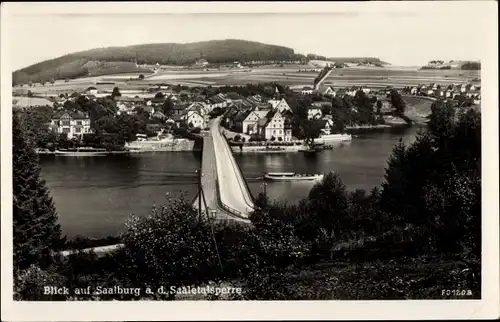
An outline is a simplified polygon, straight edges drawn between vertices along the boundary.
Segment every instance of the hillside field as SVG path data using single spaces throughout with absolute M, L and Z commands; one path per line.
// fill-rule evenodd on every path
M 67 82 L 61 80 L 57 81 L 53 85 L 49 83 L 44 86 L 39 85 L 29 88 L 33 93 L 41 95 L 58 95 L 66 92 L 83 91 L 90 86 L 94 86 L 101 90 L 110 91 L 116 86 L 122 89 L 144 90 L 151 86 L 158 85 L 163 83 L 177 85 L 197 86 L 244 85 L 250 83 L 262 83 L 275 82 L 287 86 L 294 87 L 311 86 L 318 73 L 312 72 L 298 72 L 299 69 L 305 69 L 301 64 L 282 68 L 275 67 L 259 68 L 252 68 L 250 72 L 238 70 L 211 71 L 193 70 L 160 71 L 156 74 L 148 74 L 144 80 L 137 80 L 138 73 L 119 74 L 72 79 Z M 334 69 L 324 84 L 336 87 L 361 86 L 379 87 L 394 86 L 402 87 L 423 84 L 436 83 L 444 85 L 448 84 L 470 82 L 477 84 L 474 79 L 479 77 L 479 72 L 475 71 L 441 70 L 415 70 L 387 68 L 343 68 L 341 69 Z M 96 85 L 97 82 L 107 82 L 115 84 Z M 22 89 L 28 89 L 27 84 Z M 19 89 L 18 85 L 13 89 Z

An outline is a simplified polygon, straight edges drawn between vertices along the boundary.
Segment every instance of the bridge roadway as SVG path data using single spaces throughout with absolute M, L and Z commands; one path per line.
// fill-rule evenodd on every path
M 248 215 L 255 207 L 250 193 L 247 188 L 244 178 L 233 156 L 230 148 L 220 131 L 220 123 L 221 119 L 218 118 L 213 121 L 209 133 L 204 133 L 201 171 L 202 171 L 201 183 L 208 209 L 216 211 L 216 219 L 223 220 L 234 220 L 248 222 Z M 199 195 L 192 201 L 195 208 L 199 208 Z M 204 205 L 202 199 L 202 209 L 205 209 Z

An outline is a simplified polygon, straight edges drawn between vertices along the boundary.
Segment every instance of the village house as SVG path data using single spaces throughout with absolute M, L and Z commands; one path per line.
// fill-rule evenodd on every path
M 333 120 L 326 118 L 322 118 L 324 119 L 318 119 L 313 121 L 312 126 L 318 129 L 320 129 L 320 135 L 330 135 L 334 124 Z
M 250 99 L 254 100 L 256 102 L 261 103 L 263 102 L 263 98 L 260 96 L 262 95 L 256 94 L 252 96 L 250 96 Z
M 118 102 L 127 104 L 138 103 L 142 104 L 145 102 L 144 98 L 127 96 L 116 96 L 115 98 L 114 96 L 114 101 L 118 103 Z
M 411 96 L 412 95 L 416 95 L 418 91 L 417 87 L 412 87 L 410 91 Z
M 364 92 L 365 94 L 369 94 L 371 91 L 371 89 L 366 87 L 360 87 L 360 90 Z
M 208 121 L 209 116 L 204 106 L 198 102 L 193 103 L 174 107 L 174 111 L 177 112 L 172 114 L 175 115 L 182 114 L 186 124 L 186 125 L 193 124 L 193 127 L 198 127 L 205 128 Z M 180 106 L 183 109 L 179 109 Z M 201 122 L 200 120 L 201 117 Z
M 237 93 L 233 92 L 229 92 L 225 94 L 227 100 L 229 104 L 229 102 L 241 102 L 243 99 L 244 98 Z
M 345 92 L 345 94 L 353 97 L 355 96 L 358 89 L 355 87 L 350 87 L 352 88 L 347 88 Z
M 176 114 L 171 116 L 166 120 L 166 124 L 167 123 L 173 124 L 172 123 L 177 127 L 182 127 L 180 126 L 184 125 L 184 115 L 180 114 Z
M 262 103 L 262 100 L 257 98 L 258 97 L 252 96 L 245 98 L 245 100 L 243 101 L 245 101 L 254 106 L 255 106 Z
M 82 137 L 83 134 L 92 133 L 90 125 L 90 119 L 88 115 L 79 111 L 71 113 L 69 112 L 59 111 L 51 120 L 51 126 L 55 132 L 60 133 L 66 133 L 69 140 L 75 137 Z
M 336 95 L 336 91 L 330 86 L 324 85 L 320 85 L 319 90 L 318 88 L 318 93 L 325 96 L 335 97 Z
M 432 88 L 428 88 L 424 90 L 423 93 L 427 95 L 431 95 L 434 94 L 434 90 Z
M 234 126 L 236 132 L 240 132 L 243 133 L 243 123 L 247 117 L 251 112 L 252 111 L 246 110 L 243 110 L 239 111 L 232 117 L 231 122 L 232 126 Z
M 260 103 L 256 105 L 255 104 L 254 110 L 261 111 L 269 111 L 273 109 L 271 104 L 269 103 Z M 290 111 L 291 113 L 291 110 L 287 110 Z M 286 110 L 285 108 L 284 112 Z
M 262 119 L 257 123 L 258 127 L 258 132 L 261 136 L 267 140 L 287 141 L 291 141 L 292 137 L 291 131 L 291 127 L 288 122 L 285 122 L 285 119 L 278 110 L 276 110 L 269 113 L 266 118 Z
M 255 110 L 253 111 L 248 112 L 246 117 L 242 122 L 242 133 L 249 134 L 255 134 L 257 131 L 257 123 L 258 123 L 260 119 L 264 119 L 269 112 L 270 111 Z
M 134 107 L 135 109 L 135 106 L 131 106 L 127 104 L 122 103 L 118 103 L 117 105 L 118 109 L 116 113 L 117 115 L 126 114 L 130 115 L 135 114 Z
M 152 115 L 151 117 L 154 119 L 159 119 L 157 120 L 165 121 L 167 118 L 163 113 L 159 111 L 155 111 Z
M 193 102 L 184 110 L 189 111 L 195 111 L 199 113 L 200 115 L 204 116 L 208 114 L 205 104 L 204 104 L 201 102 Z
M 309 95 L 313 94 L 313 88 L 311 87 L 305 86 L 307 87 L 302 87 L 304 88 L 300 91 L 301 93 L 301 94 L 305 95 Z
M 180 104 L 175 104 L 172 109 L 172 115 L 180 115 L 184 114 L 184 110 L 191 104 L 185 103 L 178 103 Z
M 148 116 L 151 117 L 152 117 L 155 112 L 155 108 L 153 106 L 141 105 L 140 106 L 136 106 L 136 110 L 137 108 L 141 108 L 150 115 Z
M 282 100 L 269 100 L 268 103 L 271 104 L 272 108 L 274 109 L 278 109 L 280 113 L 282 113 L 287 110 L 291 110 L 290 106 L 288 104 L 284 98 L 280 99 Z
M 226 98 L 223 94 L 219 93 L 219 94 L 212 96 L 208 99 L 208 105 L 207 105 L 209 112 L 213 110 L 214 108 L 218 108 L 223 109 L 227 107 L 228 103 Z
M 200 114 L 199 112 L 195 111 L 187 111 L 185 115 L 183 116 L 184 122 L 187 126 L 189 128 L 195 128 L 197 127 L 202 129 L 206 128 L 206 122 L 205 117 Z
M 320 107 L 314 106 L 312 105 L 308 107 L 307 113 L 307 117 L 309 120 L 321 118 L 322 116 L 322 112 Z
M 195 66 L 198 67 L 204 67 L 208 65 L 209 64 L 207 60 L 202 58 L 200 59 L 195 62 Z
M 235 124 L 234 119 L 240 112 L 236 106 L 234 105 L 230 105 L 232 106 L 228 106 L 228 109 L 223 120 L 229 129 L 235 127 Z
M 95 87 L 92 86 L 88 88 L 84 91 L 84 94 L 96 95 L 98 93 L 98 89 Z

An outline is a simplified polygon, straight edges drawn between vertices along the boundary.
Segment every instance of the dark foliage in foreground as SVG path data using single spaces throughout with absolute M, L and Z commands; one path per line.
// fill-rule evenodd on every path
M 25 135 L 26 131 L 22 129 L 18 116 L 14 113 L 12 128 L 13 140 L 12 144 L 13 150 L 12 168 L 13 172 L 13 224 L 14 264 L 15 270 L 28 268 L 32 264 L 43 264 L 52 251 L 62 244 L 61 231 L 53 201 L 43 179 L 41 179 L 38 158 L 31 139 Z
M 243 294 L 228 299 L 266 300 L 293 299 L 377 299 L 480 298 L 481 269 L 480 114 L 472 110 L 458 110 L 439 101 L 433 105 L 427 133 L 421 133 L 411 146 L 397 145 L 388 162 L 385 181 L 380 189 L 348 191 L 338 176 L 331 173 L 311 189 L 309 196 L 296 205 L 277 204 L 260 195 L 257 201 L 260 209 L 251 214 L 252 225 L 214 224 L 202 217 L 184 200 L 171 199 L 163 208 L 155 208 L 147 218 L 132 217 L 120 239 L 125 245 L 123 249 L 99 259 L 92 253 L 78 253 L 66 258 L 55 259 L 52 266 L 43 270 L 33 266 L 17 274 L 16 295 L 19 299 L 45 299 L 36 287 L 37 281 L 49 280 L 55 285 L 65 285 L 73 288 L 122 285 L 132 287 L 157 289 L 163 285 L 188 286 L 226 283 L 244 288 Z M 51 299 L 175 299 L 171 294 L 105 295 L 101 294 L 56 298 Z M 471 291 L 463 296 L 443 296 L 442 289 L 462 289 Z

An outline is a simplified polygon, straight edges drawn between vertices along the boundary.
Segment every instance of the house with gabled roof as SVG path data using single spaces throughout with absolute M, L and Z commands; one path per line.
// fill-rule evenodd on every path
M 226 96 L 227 100 L 234 102 L 238 102 L 243 100 L 243 97 L 237 93 L 235 92 L 229 92 L 225 94 L 227 95 Z
M 278 141 L 291 141 L 292 137 L 291 132 L 291 127 L 286 127 L 285 124 L 286 118 L 279 112 L 278 108 L 274 110 L 269 112 L 264 119 L 259 120 L 257 124 L 257 130 L 259 134 L 267 140 L 273 140 L 273 138 Z
M 167 119 L 167 117 L 160 111 L 155 111 L 152 115 L 151 117 L 155 119 L 158 119 L 163 121 Z
M 183 117 L 188 128 L 194 128 L 198 127 L 202 129 L 206 128 L 206 118 L 198 112 L 196 111 L 188 111 Z
M 85 134 L 92 133 L 90 125 L 90 119 L 88 114 L 78 111 L 74 112 L 62 111 L 58 111 L 51 120 L 51 127 L 55 132 L 60 133 L 66 133 L 69 140 L 75 137 L 81 137 Z
M 209 97 L 207 101 L 209 110 L 211 111 L 212 110 L 215 108 L 219 108 L 223 109 L 227 107 L 228 105 L 228 103 L 226 97 L 221 93 L 218 94 L 210 97 Z
M 237 132 L 242 132 L 243 130 L 243 123 L 244 121 L 251 112 L 250 110 L 243 110 L 241 111 L 240 111 L 234 116 L 232 120 Z
M 318 119 L 322 117 L 322 111 L 321 107 L 311 105 L 311 106 L 308 107 L 307 112 L 307 118 L 310 120 L 314 119 Z
M 287 102 L 283 97 L 282 99 L 278 100 L 269 100 L 268 103 L 270 103 L 273 109 L 277 109 L 282 113 L 286 110 L 291 110 L 291 109 Z
M 334 97 L 336 96 L 336 92 L 331 86 L 325 85 L 320 85 L 317 91 L 319 94 L 327 96 Z
M 250 97 L 250 98 L 257 102 L 263 102 L 263 99 L 261 95 L 257 94 L 254 95 Z
M 257 131 L 257 124 L 260 119 L 266 118 L 266 117 L 269 112 L 268 110 L 253 110 L 246 114 L 246 118 L 242 121 L 242 133 L 249 134 L 255 134 Z
M 179 115 L 184 114 L 184 110 L 189 107 L 190 104 L 188 103 L 178 103 L 180 104 L 175 104 L 172 109 L 172 115 Z
M 312 87 L 306 86 L 301 89 L 300 93 L 304 95 L 308 95 L 313 94 L 313 90 L 314 91 Z

